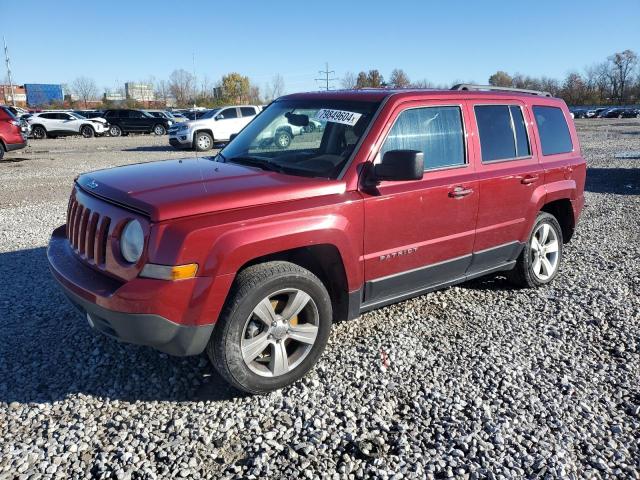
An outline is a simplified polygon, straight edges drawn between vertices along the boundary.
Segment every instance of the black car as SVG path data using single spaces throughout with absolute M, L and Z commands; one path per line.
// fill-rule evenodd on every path
M 587 109 L 581 108 L 571 108 L 570 110 L 573 114 L 575 119 L 582 118 L 587 118 Z
M 599 116 L 599 118 L 640 118 L 640 110 L 633 108 L 612 108 L 602 112 Z
M 104 112 L 103 117 L 108 121 L 111 126 L 109 132 L 111 136 L 119 136 L 123 134 L 136 133 L 153 133 L 157 135 L 165 135 L 173 122 L 165 118 L 157 118 L 141 110 L 127 109 L 111 109 Z

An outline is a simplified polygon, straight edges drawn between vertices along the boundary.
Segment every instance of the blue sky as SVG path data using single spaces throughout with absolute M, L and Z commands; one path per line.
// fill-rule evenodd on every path
M 286 92 L 317 89 L 318 72 L 327 61 L 338 78 L 349 72 L 378 68 L 386 78 L 395 67 L 403 68 L 412 80 L 427 79 L 435 83 L 449 83 L 455 80 L 486 82 L 489 75 L 499 69 L 537 76 L 562 77 L 568 72 L 604 60 L 609 54 L 629 48 L 640 52 L 640 0 L 594 1 L 552 1 L 518 2 L 510 1 L 440 2 L 417 1 L 351 2 L 347 0 L 247 1 L 163 1 L 113 0 L 106 2 L 31 0 L 27 10 L 21 1 L 0 0 L 0 33 L 7 37 L 15 83 L 70 83 L 81 74 L 93 78 L 99 86 L 111 88 L 126 81 L 167 78 L 174 69 L 183 68 L 192 72 L 195 55 L 195 72 L 201 81 L 206 76 L 212 84 L 229 71 L 239 71 L 262 87 L 278 72 L 284 77 Z M 0 79 L 6 74 L 2 64 Z

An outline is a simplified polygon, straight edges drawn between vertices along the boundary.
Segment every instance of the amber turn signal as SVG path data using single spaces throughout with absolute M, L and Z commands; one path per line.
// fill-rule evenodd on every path
M 141 277 L 166 280 L 181 280 L 195 277 L 198 269 L 198 264 L 193 263 L 189 264 L 175 266 L 151 264 L 146 264 L 140 274 Z

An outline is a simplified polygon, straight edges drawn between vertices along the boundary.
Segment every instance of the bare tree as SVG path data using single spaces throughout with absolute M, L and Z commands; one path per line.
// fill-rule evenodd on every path
M 84 104 L 84 107 L 86 110 L 89 100 L 95 100 L 98 95 L 98 88 L 94 80 L 87 77 L 82 76 L 75 79 L 72 85 L 72 90 Z
M 165 107 L 167 106 L 170 95 L 170 90 L 169 83 L 165 80 L 161 80 L 156 83 L 155 90 L 155 96 L 163 105 Z
M 411 85 L 408 75 L 401 69 L 394 69 L 391 74 L 390 78 L 390 82 L 389 82 L 392 87 L 400 89 L 407 88 Z
M 624 103 L 626 96 L 626 89 L 636 66 L 638 63 L 638 55 L 633 51 L 628 49 L 622 52 L 618 52 L 608 58 L 610 65 L 610 78 L 617 94 L 616 97 L 620 103 Z
M 345 74 L 341 80 L 341 84 L 342 88 L 347 89 L 355 89 L 357 85 L 357 80 L 356 75 L 352 72 L 347 72 Z
M 194 99 L 195 83 L 195 79 L 193 75 L 183 69 L 174 70 L 170 76 L 169 81 L 169 89 L 171 93 L 175 98 L 178 105 L 184 106 L 188 105 L 190 101 Z
M 271 82 L 267 84 L 266 96 L 269 101 L 273 100 L 281 96 L 284 92 L 285 85 L 283 77 L 279 74 L 275 74 L 272 78 Z
M 434 84 L 430 81 L 426 79 L 421 79 L 423 80 L 416 81 L 411 84 L 412 89 L 413 88 L 420 88 L 427 89 L 434 88 Z

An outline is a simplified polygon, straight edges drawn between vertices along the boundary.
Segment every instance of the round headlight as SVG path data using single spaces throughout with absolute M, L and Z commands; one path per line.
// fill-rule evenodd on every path
M 141 224 L 136 220 L 132 220 L 127 223 L 122 232 L 120 240 L 120 249 L 123 256 L 128 262 L 133 263 L 137 262 L 141 257 L 144 245 L 144 233 Z

